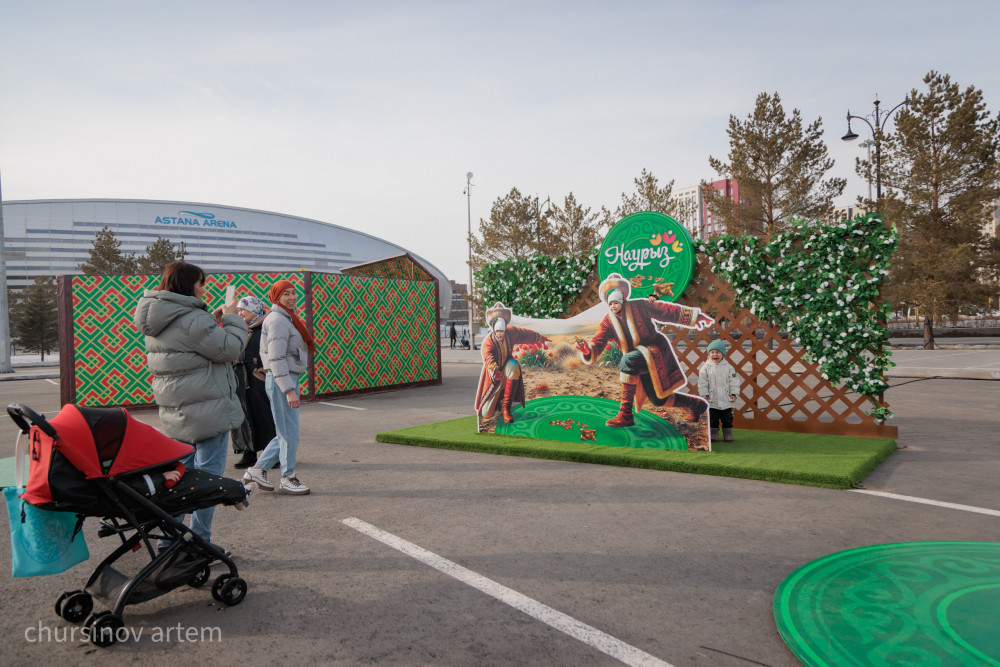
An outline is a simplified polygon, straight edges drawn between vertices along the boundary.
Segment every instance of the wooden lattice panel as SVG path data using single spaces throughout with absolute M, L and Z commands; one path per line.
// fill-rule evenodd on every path
M 599 282 L 596 264 L 588 279 L 587 284 L 583 289 L 579 296 L 567 310 L 563 317 L 567 318 L 572 317 L 585 311 L 597 304 L 601 301 L 598 292 Z
M 777 328 L 756 318 L 747 311 L 734 307 L 732 287 L 712 274 L 706 257 L 700 256 L 694 279 L 678 303 L 700 308 L 717 321 L 713 329 L 728 346 L 727 359 L 741 377 L 741 394 L 737 409 L 736 428 L 772 431 L 897 438 L 898 428 L 879 423 L 866 412 L 872 405 L 869 399 L 824 379 L 817 365 L 804 360 L 803 350 L 792 345 L 792 341 L 782 337 Z M 697 393 L 698 369 L 707 357 L 706 346 L 715 338 L 707 331 L 699 332 L 668 327 L 663 331 L 671 338 L 681 365 L 688 373 L 689 391 Z M 597 276 L 593 275 L 590 282 L 566 316 L 571 316 L 596 303 Z

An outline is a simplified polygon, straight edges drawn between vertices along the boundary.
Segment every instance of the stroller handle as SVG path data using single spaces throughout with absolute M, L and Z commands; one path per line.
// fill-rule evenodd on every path
M 29 423 L 37 426 L 47 435 L 55 440 L 58 439 L 58 433 L 47 421 L 44 417 L 25 405 L 16 403 L 8 405 L 7 410 L 8 414 L 18 427 L 23 434 L 28 434 L 30 430 Z

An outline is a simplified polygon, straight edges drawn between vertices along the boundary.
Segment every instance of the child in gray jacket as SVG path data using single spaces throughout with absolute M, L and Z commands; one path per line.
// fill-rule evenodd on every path
M 724 441 L 733 442 L 733 430 L 734 408 L 740 389 L 740 380 L 734 368 L 724 359 L 727 349 L 725 343 L 718 339 L 708 346 L 708 360 L 699 368 L 699 395 L 710 402 L 710 430 L 712 442 L 719 439 L 719 426 L 721 421 Z

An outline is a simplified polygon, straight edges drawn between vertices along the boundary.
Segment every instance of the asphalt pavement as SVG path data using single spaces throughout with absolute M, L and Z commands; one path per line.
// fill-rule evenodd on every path
M 303 405 L 298 475 L 313 491 L 301 498 L 262 492 L 245 512 L 217 509 L 214 541 L 233 551 L 250 591 L 242 604 L 226 609 L 213 601 L 207 589 L 183 588 L 127 609 L 125 623 L 133 634 L 120 644 L 102 651 L 70 636 L 67 623 L 54 617 L 53 605 L 60 592 L 82 588 L 99 559 L 115 546 L 113 538 L 98 539 L 93 519 L 84 528 L 92 559 L 60 575 L 30 579 L 1 578 L 0 647 L 7 665 L 125 663 L 255 665 L 279 661 L 310 664 L 557 665 L 620 665 L 611 655 L 646 657 L 675 665 L 799 665 L 776 631 L 772 607 L 775 588 L 797 567 L 835 551 L 883 543 L 931 540 L 1000 540 L 1000 415 L 1000 383 L 965 379 L 891 378 L 888 400 L 896 412 L 901 448 L 867 477 L 863 493 L 678 473 L 500 456 L 377 443 L 375 432 L 471 415 L 479 352 L 445 352 L 442 385 Z M 51 416 L 60 409 L 57 385 L 36 379 L 0 384 L 0 401 L 20 401 Z M 9 567 L 9 544 L 0 544 L 0 571 Z M 136 417 L 158 426 L 156 411 L 141 411 Z M 945 361 L 955 369 L 961 356 Z

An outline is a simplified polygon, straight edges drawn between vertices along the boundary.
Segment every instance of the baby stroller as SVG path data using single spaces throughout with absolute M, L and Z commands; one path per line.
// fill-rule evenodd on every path
M 101 648 L 113 644 L 122 627 L 124 606 L 153 599 L 181 586 L 202 587 L 211 576 L 210 564 L 219 560 L 229 569 L 212 584 L 212 597 L 229 606 L 241 603 L 248 590 L 228 552 L 194 534 L 181 520 L 185 513 L 223 503 L 233 505 L 244 502 L 245 492 L 242 483 L 189 468 L 168 493 L 161 472 L 175 468 L 178 461 L 192 452 L 194 447 L 174 440 L 132 417 L 123 408 L 89 408 L 68 404 L 49 421 L 26 406 L 12 403 L 6 411 L 29 440 L 29 474 L 23 501 L 42 509 L 77 513 L 81 521 L 86 517 L 101 518 L 98 537 L 119 536 L 122 544 L 98 565 L 83 590 L 65 591 L 55 603 L 56 614 L 72 624 L 84 621 L 90 641 Z M 113 566 L 121 557 L 144 548 L 150 559 L 135 576 L 127 576 Z M 94 596 L 111 608 L 92 614 Z

